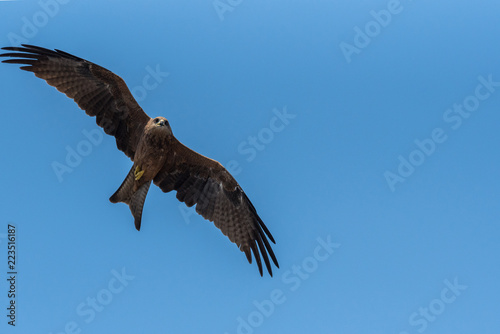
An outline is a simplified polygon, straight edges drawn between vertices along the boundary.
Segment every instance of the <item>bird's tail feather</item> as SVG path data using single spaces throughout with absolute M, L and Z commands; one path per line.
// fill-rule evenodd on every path
M 134 164 L 123 182 L 116 192 L 111 196 L 109 200 L 113 203 L 123 202 L 129 205 L 133 194 L 134 194 L 134 180 L 135 180 L 134 176 L 135 164 Z
M 142 213 L 145 200 L 147 194 L 151 183 L 151 180 L 147 182 L 141 186 L 135 192 L 135 178 L 134 174 L 135 168 L 135 163 L 131 169 L 127 176 L 121 185 L 115 193 L 110 197 L 110 202 L 115 203 L 122 202 L 128 204 L 134 218 L 135 228 L 140 231 Z
M 132 213 L 134 217 L 135 228 L 139 231 L 141 226 L 141 220 L 144 202 L 148 192 L 151 182 L 151 180 L 144 184 L 132 195 L 129 206 Z

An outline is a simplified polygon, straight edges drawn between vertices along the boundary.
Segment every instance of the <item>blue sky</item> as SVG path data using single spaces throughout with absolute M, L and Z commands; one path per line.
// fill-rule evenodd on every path
M 148 115 L 167 117 L 177 138 L 195 150 L 228 165 L 278 242 L 274 248 L 280 264 L 273 277 L 260 277 L 258 271 L 218 229 L 180 204 L 173 193 L 165 194 L 152 186 L 145 203 L 141 232 L 136 232 L 128 206 L 107 201 L 130 170 L 131 162 L 76 104 L 41 80 L 6 63 L 0 66 L 2 165 L 1 169 L 0 276 L 0 333 L 346 333 L 498 333 L 500 205 L 500 63 L 498 2 L 408 0 L 370 1 L 145 1 L 1 1 L 0 39 L 2 47 L 22 42 L 60 49 L 104 66 L 123 77 Z M 16 329 L 8 325 L 7 238 L 8 223 L 16 226 Z M 67 166 L 68 172 L 59 175 L 53 170 L 56 164 Z

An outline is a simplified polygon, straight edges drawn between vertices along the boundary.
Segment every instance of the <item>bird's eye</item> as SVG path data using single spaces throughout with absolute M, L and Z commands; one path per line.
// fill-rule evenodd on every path
M 155 124 L 159 122 L 159 119 L 157 118 L 155 118 L 154 121 Z

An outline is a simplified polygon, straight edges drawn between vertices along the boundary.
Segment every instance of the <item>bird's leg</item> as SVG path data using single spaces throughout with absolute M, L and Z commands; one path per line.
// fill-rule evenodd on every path
M 136 166 L 136 168 L 134 172 L 135 179 L 136 181 L 140 179 L 143 175 L 144 174 L 144 170 L 143 170 L 138 166 Z

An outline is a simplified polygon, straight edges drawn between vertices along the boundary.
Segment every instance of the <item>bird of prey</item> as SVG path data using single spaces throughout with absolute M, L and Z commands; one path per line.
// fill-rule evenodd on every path
M 262 277 L 262 257 L 269 273 L 272 277 L 272 272 L 269 256 L 279 269 L 279 265 L 267 238 L 275 243 L 274 239 L 247 196 L 235 179 L 220 163 L 197 153 L 182 144 L 174 136 L 169 123 L 165 117 L 150 118 L 142 109 L 134 98 L 121 77 L 98 65 L 60 50 L 50 50 L 45 48 L 23 44 L 22 47 L 3 47 L 7 52 L 0 55 L 4 57 L 12 57 L 2 62 L 22 65 L 21 69 L 31 72 L 73 100 L 90 116 L 95 116 L 97 124 L 103 128 L 106 133 L 115 137 L 117 148 L 125 153 L 133 162 L 130 171 L 117 191 L 111 196 L 110 201 L 114 203 L 123 202 L 128 205 L 133 215 L 136 229 L 140 230 L 144 202 L 151 182 L 158 186 L 164 192 L 177 191 L 176 198 L 190 207 L 196 204 L 196 212 L 213 223 L 246 255 L 248 262 L 252 264 L 252 252 Z

